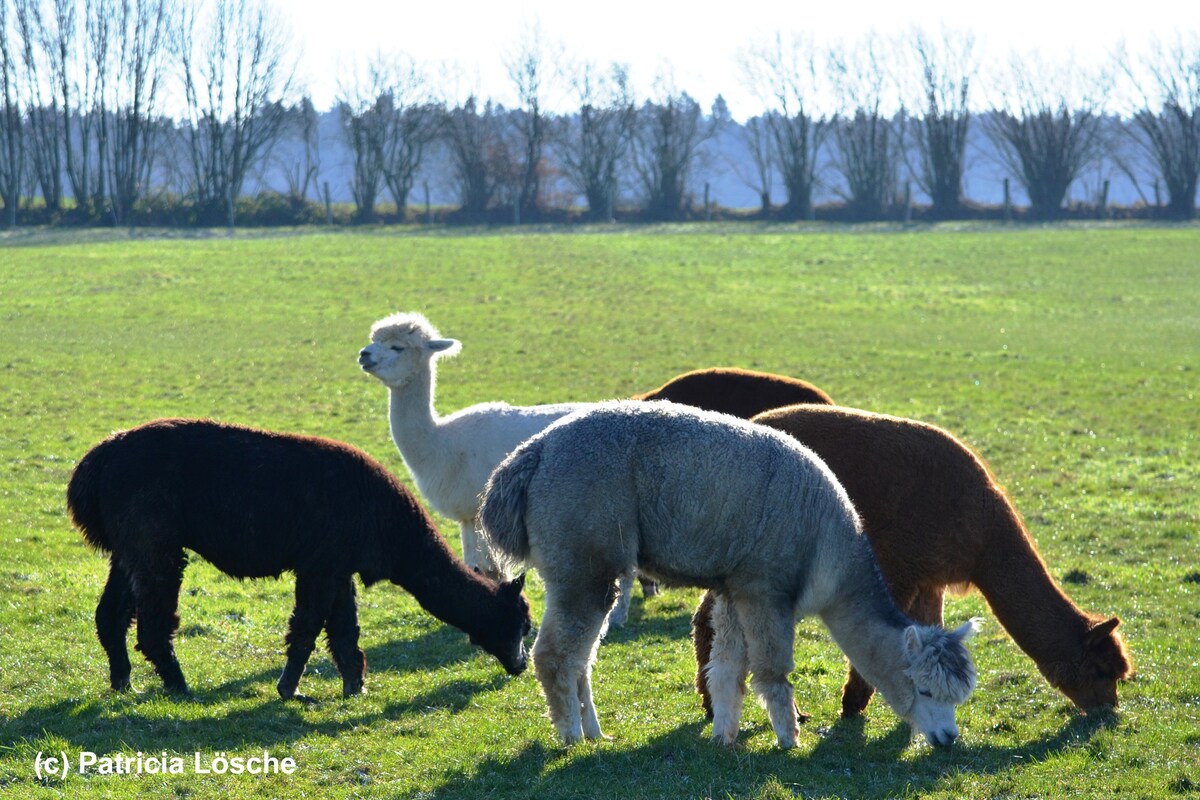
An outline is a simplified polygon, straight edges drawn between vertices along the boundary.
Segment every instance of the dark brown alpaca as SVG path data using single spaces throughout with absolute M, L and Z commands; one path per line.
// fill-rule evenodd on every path
M 354 573 L 367 585 L 386 579 L 407 589 L 430 614 L 468 633 L 472 641 L 497 658 L 511 675 L 527 666 L 523 638 L 530 630 L 530 614 L 521 579 L 501 584 L 474 573 L 455 557 L 413 494 L 371 457 L 345 443 L 205 421 L 158 420 L 111 436 L 91 449 L 75 468 L 67 488 L 68 510 L 89 544 L 110 555 L 110 573 L 95 614 L 98 637 L 108 656 L 112 689 L 129 689 L 131 667 L 126 646 L 127 631 L 137 617 L 137 648 L 151 662 L 169 692 L 188 692 L 174 649 L 179 592 L 189 549 L 225 573 L 238 578 L 277 577 L 286 570 L 295 573 L 295 607 L 288 624 L 286 665 L 276 687 L 283 699 L 293 698 L 318 634 L 324 629 L 347 696 L 361 692 L 366 664 L 359 640 Z
M 800 403 L 833 405 L 834 401 L 824 391 L 810 383 L 795 378 L 735 368 L 711 368 L 682 374 L 672 379 L 659 388 L 631 398 L 641 400 L 665 400 L 748 419 L 767 410 Z
M 762 413 L 752 420 L 791 434 L 822 458 L 842 483 L 860 514 L 881 569 L 900 609 L 919 622 L 942 624 L 943 595 L 949 586 L 975 585 L 1018 646 L 1032 658 L 1046 679 L 1084 711 L 1117 704 L 1117 683 L 1132 674 L 1131 660 L 1117 628 L 1120 620 L 1089 615 L 1075 606 L 1051 577 L 1019 515 L 980 457 L 948 433 L 925 423 L 845 408 L 817 406 L 795 406 Z M 711 645 L 710 611 L 713 597 L 706 594 L 693 620 L 698 669 L 697 684 L 707 713 L 712 714 L 704 675 Z M 863 710 L 875 691 L 852 669 L 843 691 L 843 716 L 855 715 Z

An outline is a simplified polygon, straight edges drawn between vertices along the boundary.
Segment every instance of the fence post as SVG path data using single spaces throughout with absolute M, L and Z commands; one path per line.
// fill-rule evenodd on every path
M 710 187 L 710 184 L 706 181 L 704 191 L 704 198 L 705 220 L 707 222 L 711 221 Z
M 1109 193 L 1110 182 L 1107 178 L 1103 183 L 1099 204 L 1098 213 L 1100 219 L 1108 219 L 1107 201 Z
M 323 191 L 325 210 L 325 220 L 327 225 L 333 225 L 333 220 L 331 198 L 331 194 L 328 181 L 324 181 L 323 184 Z
M 905 185 L 904 202 L 904 223 L 907 225 L 911 223 L 912 217 L 912 202 L 911 181 L 906 181 Z
M 1003 216 L 1005 222 L 1012 222 L 1012 211 L 1010 189 L 1010 183 L 1009 178 L 1004 178 L 1003 183 L 1004 198 L 1003 205 Z
M 423 181 L 423 187 L 425 208 L 426 224 L 433 225 L 433 214 L 431 208 L 430 191 L 428 181 Z

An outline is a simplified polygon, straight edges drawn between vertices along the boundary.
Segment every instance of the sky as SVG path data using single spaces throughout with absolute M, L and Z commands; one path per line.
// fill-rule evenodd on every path
M 851 40 L 871 29 L 882 34 L 902 33 L 917 25 L 934 33 L 944 26 L 973 32 L 985 64 L 1006 61 L 1010 52 L 1038 49 L 1046 55 L 1070 52 L 1078 64 L 1101 60 L 1122 38 L 1132 47 L 1142 46 L 1154 36 L 1170 36 L 1175 29 L 1200 30 L 1200 2 L 1188 0 L 1122 2 L 1039 0 L 1008 0 L 999 4 L 972 0 L 844 0 L 773 2 L 758 0 L 722 0 L 718 2 L 643 0 L 480 2 L 473 0 L 320 0 L 275 0 L 304 56 L 299 75 L 319 110 L 329 107 L 356 60 L 362 64 L 376 52 L 405 54 L 434 68 L 455 63 L 461 76 L 454 84 L 458 93 L 472 92 L 510 105 L 515 98 L 503 63 L 526 32 L 538 26 L 545 41 L 561 43 L 565 59 L 628 63 L 637 93 L 645 98 L 658 74 L 665 74 L 707 108 L 718 93 L 724 96 L 735 118 L 743 119 L 762 110 L 741 83 L 737 51 L 753 43 L 804 31 L 822 41 Z

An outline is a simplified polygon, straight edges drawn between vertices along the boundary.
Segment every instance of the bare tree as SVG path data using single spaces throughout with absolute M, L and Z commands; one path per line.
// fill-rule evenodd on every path
M 894 118 L 883 108 L 892 90 L 885 64 L 885 41 L 872 31 L 854 45 L 844 44 L 831 50 L 829 63 L 834 92 L 840 110 L 833 127 L 838 149 L 836 164 L 846 184 L 845 199 L 852 216 L 858 219 L 880 219 L 895 198 L 897 161 L 900 148 Z
M 356 68 L 350 72 L 355 76 L 350 84 L 339 86 L 338 110 L 344 137 L 353 157 L 350 188 L 356 207 L 355 218 L 361 222 L 371 222 L 375 220 L 378 200 L 384 186 L 383 141 L 386 125 L 379 100 L 385 93 L 384 78 L 374 61 L 366 67 L 365 74 Z
M 411 59 L 379 53 L 371 60 L 353 87 L 343 87 L 341 104 L 347 137 L 355 156 L 355 194 L 360 216 L 372 217 L 376 198 L 385 185 L 394 199 L 400 219 L 405 217 L 408 198 L 424 159 L 426 151 L 436 137 L 441 119 L 441 109 L 431 100 L 427 75 Z
M 519 107 L 511 116 L 516 134 L 515 149 L 519 150 L 519 162 L 520 176 L 516 202 L 521 218 L 534 218 L 540 211 L 545 146 L 550 136 L 550 120 L 543 110 L 544 96 L 551 63 L 562 59 L 561 48 L 546 44 L 539 25 L 524 31 L 515 51 L 506 58 L 506 68 L 516 90 Z
M 63 114 L 51 81 L 47 77 L 46 38 L 42 35 L 45 25 L 42 4 L 39 0 L 15 0 L 14 6 L 16 26 L 21 45 L 21 62 L 24 84 L 22 92 L 28 120 L 28 153 L 34 179 L 40 189 L 46 208 L 53 213 L 62 212 L 64 191 L 62 179 L 63 169 Z
M 636 112 L 627 67 L 614 63 L 603 73 L 593 63 L 585 63 L 574 68 L 569 80 L 573 97 L 578 104 L 578 113 L 563 126 L 557 139 L 564 172 L 569 182 L 587 200 L 589 216 L 594 219 L 608 219 L 616 200 L 619 166 L 628 151 L 633 131 Z
M 1132 113 L 1131 137 L 1138 148 L 1153 165 L 1158 178 L 1165 184 L 1168 194 L 1167 213 L 1173 219 L 1188 220 L 1195 219 L 1197 187 L 1200 182 L 1200 34 L 1193 32 L 1189 35 L 1177 34 L 1173 41 L 1156 41 L 1137 59 L 1121 59 L 1126 78 L 1139 101 Z
M 10 24 L 11 0 L 0 0 L 0 200 L 5 210 L 5 223 L 9 228 L 16 225 L 25 165 L 25 149 L 23 115 L 20 98 L 19 75 L 19 54 L 16 48 L 16 35 Z
M 191 163 L 192 191 L 201 215 L 211 219 L 216 211 L 224 211 L 229 226 L 235 224 L 235 204 L 252 169 L 258 166 L 281 136 L 286 117 L 284 100 L 290 93 L 296 64 L 287 57 L 289 43 L 282 21 L 267 0 L 213 0 L 201 25 L 196 4 L 184 4 L 178 29 L 180 62 L 184 85 L 189 158 Z
M 378 83 L 382 89 L 377 101 L 380 120 L 383 127 L 379 143 L 384 179 L 402 221 L 405 215 L 409 196 L 421 167 L 427 150 L 437 136 L 442 109 L 431 99 L 428 76 L 412 59 L 396 57 L 377 61 Z
M 170 41 L 170 21 L 177 10 L 174 0 L 123 0 L 116 4 L 109 0 L 99 0 L 97 7 L 104 13 L 111 13 L 110 23 L 115 29 L 115 51 L 105 72 L 113 76 L 105 99 L 97 109 L 102 123 L 100 157 L 106 169 L 111 213 L 115 224 L 127 221 L 135 205 L 148 190 L 155 161 L 159 154 L 159 136 L 163 127 L 158 116 L 159 101 L 166 70 L 166 62 Z
M 511 185 L 515 170 L 501 130 L 503 112 L 488 101 L 480 112 L 475 95 L 471 95 L 461 104 L 445 111 L 440 128 L 442 139 L 450 156 L 455 181 L 458 187 L 462 214 L 468 221 L 483 221 L 503 184 Z
M 776 159 L 770 124 L 765 116 L 757 116 L 747 120 L 741 130 L 746 153 L 749 157 L 753 172 L 749 175 L 744 174 L 737 161 L 731 159 L 732 166 L 742 182 L 758 194 L 760 198 L 760 214 L 766 218 L 772 211 L 771 189 L 774 183 L 774 166 Z
M 961 213 L 963 197 L 963 177 L 966 166 L 966 148 L 971 119 L 969 98 L 971 85 L 978 71 L 978 64 L 974 54 L 974 37 L 968 33 L 944 30 L 936 40 L 923 30 L 916 30 L 912 37 L 912 47 L 920 77 L 919 88 L 914 90 L 913 107 L 923 109 L 923 116 L 909 120 L 920 168 L 910 171 L 930 198 L 932 215 L 944 219 L 953 218 Z
M 780 34 L 774 40 L 747 48 L 738 55 L 744 83 L 766 108 L 762 118 L 771 139 L 771 148 L 787 198 L 780 214 L 787 219 L 811 219 L 813 196 L 817 181 L 819 155 L 831 130 L 827 118 L 818 109 L 823 77 L 818 67 L 818 48 L 810 37 L 796 36 L 786 41 Z
M 685 218 L 690 202 L 688 191 L 691 177 L 699 147 L 713 135 L 714 129 L 705 118 L 699 104 L 685 92 L 677 91 L 661 81 L 658 101 L 646 101 L 639 111 L 633 143 L 633 164 L 646 196 L 646 212 L 653 219 L 674 220 Z
M 280 166 L 287 184 L 287 197 L 294 207 L 299 207 L 308 201 L 321 167 L 320 116 L 309 97 L 305 96 L 288 110 L 288 120 L 287 129 L 295 141 L 299 141 L 300 151 L 299 156 L 284 159 Z
M 1108 90 L 1109 79 L 1102 71 L 1088 71 L 1069 63 L 1051 66 L 1035 55 L 1021 56 L 1013 55 L 1005 74 L 998 81 L 1001 102 L 985 119 L 984 130 L 995 147 L 1003 164 L 1021 184 L 1029 197 L 1031 214 L 1035 219 L 1050 220 L 1059 216 L 1069 188 L 1085 168 L 1101 155 L 1104 144 L 1100 105 Z

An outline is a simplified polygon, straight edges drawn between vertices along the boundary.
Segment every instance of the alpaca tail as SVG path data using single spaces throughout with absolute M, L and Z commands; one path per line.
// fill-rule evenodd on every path
M 512 454 L 493 472 L 484 491 L 480 514 L 480 526 L 494 551 L 513 565 L 523 564 L 529 556 L 530 546 L 526 525 L 527 489 L 539 465 L 541 457 L 540 443 L 536 442 L 531 445 L 522 446 Z
M 85 540 L 93 547 L 104 552 L 111 552 L 112 549 L 104 528 L 99 502 L 100 493 L 99 478 L 108 460 L 108 443 L 104 442 L 86 453 L 74 470 L 67 486 L 67 509 L 74 524 L 81 532 Z

